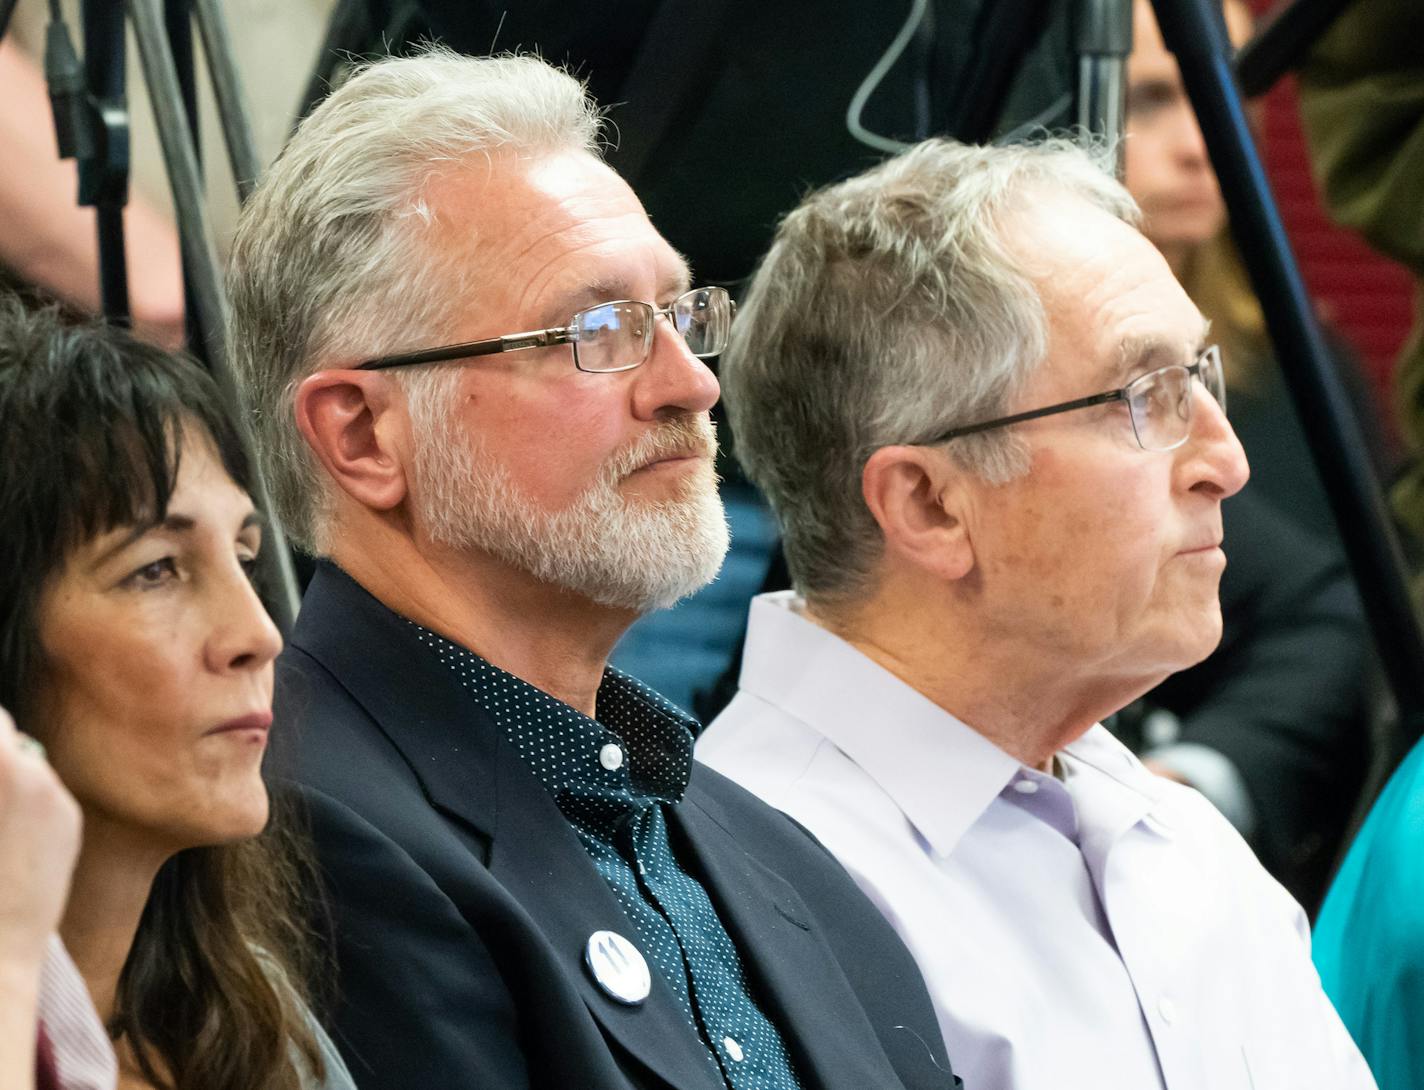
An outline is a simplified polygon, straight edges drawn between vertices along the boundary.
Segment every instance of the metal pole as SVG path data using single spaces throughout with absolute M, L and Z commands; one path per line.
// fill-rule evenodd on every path
M 193 286 L 188 305 L 197 309 L 211 371 L 234 414 L 244 425 L 241 430 L 252 455 L 244 401 L 226 361 L 225 345 L 228 311 L 203 193 L 196 152 L 184 107 L 184 99 L 165 26 L 161 0 L 129 0 L 129 7 L 153 107 L 177 212 L 185 266 Z M 299 594 L 290 552 L 282 528 L 273 521 L 268 530 L 266 547 L 260 553 L 270 612 L 283 633 L 289 633 L 299 607 Z M 253 457 L 254 502 L 263 510 L 272 510 L 259 462 Z
M 1122 179 L 1125 166 L 1125 145 L 1124 141 L 1127 81 L 1127 60 L 1132 48 L 1132 0 L 1083 0 L 1078 10 L 1077 44 L 1079 57 L 1079 77 L 1077 97 L 1077 122 L 1084 139 L 1104 138 L 1113 150 L 1116 176 Z
M 214 92 L 222 123 L 226 145 L 240 203 L 245 203 L 254 188 L 260 172 L 260 162 L 251 128 L 243 106 L 244 98 L 225 17 L 218 0 L 196 0 L 195 11 Z
M 1268 329 L 1326 489 L 1383 664 L 1398 704 L 1402 727 L 1412 742 L 1424 731 L 1424 631 L 1412 608 L 1403 556 L 1349 398 L 1335 366 L 1312 307 L 1251 134 L 1231 68 L 1230 50 L 1219 6 L 1208 7 L 1206 0 L 1153 0 L 1166 47 L 1175 54 L 1224 195 L 1234 235 L 1267 321 Z

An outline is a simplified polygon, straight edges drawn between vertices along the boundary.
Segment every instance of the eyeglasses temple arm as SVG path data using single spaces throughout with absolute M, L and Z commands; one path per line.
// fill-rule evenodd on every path
M 356 369 L 376 370 L 463 359 L 499 353 L 568 343 L 572 338 L 568 326 L 513 334 L 491 339 L 458 344 L 368 360 L 358 365 Z
M 919 445 L 935 445 L 968 435 L 980 433 L 1056 414 L 1125 399 L 1125 390 L 1118 389 L 1050 406 L 984 422 L 953 429 Z

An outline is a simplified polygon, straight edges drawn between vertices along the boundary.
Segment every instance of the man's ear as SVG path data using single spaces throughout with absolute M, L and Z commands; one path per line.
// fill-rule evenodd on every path
M 968 509 L 965 473 L 946 454 L 930 448 L 915 446 L 886 446 L 873 452 L 862 473 L 862 494 L 884 535 L 887 555 L 897 557 L 944 580 L 962 579 L 974 569 L 975 559 L 967 519 Z
M 397 441 L 408 429 L 404 428 L 403 399 L 394 393 L 390 380 L 381 374 L 356 370 L 331 370 L 314 373 L 301 382 L 294 397 L 297 427 L 334 483 L 359 503 L 375 510 L 390 510 L 402 502 L 407 492 L 406 473 Z

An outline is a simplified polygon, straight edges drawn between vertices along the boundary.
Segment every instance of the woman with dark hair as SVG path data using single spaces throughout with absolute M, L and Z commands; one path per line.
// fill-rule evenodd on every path
M 84 833 L 60 932 L 115 1043 L 122 1086 L 202 1090 L 277 1090 L 350 1086 L 349 1076 L 309 1012 L 303 992 L 307 946 L 295 900 L 303 886 L 302 857 L 280 820 L 268 823 L 269 799 L 259 771 L 271 718 L 272 664 L 281 643 L 250 582 L 263 524 L 249 497 L 250 470 L 236 429 L 222 409 L 215 383 L 198 367 L 105 326 L 64 326 L 53 311 L 27 313 L 15 300 L 0 297 L 0 705 L 10 707 L 21 730 L 37 739 L 83 813 Z

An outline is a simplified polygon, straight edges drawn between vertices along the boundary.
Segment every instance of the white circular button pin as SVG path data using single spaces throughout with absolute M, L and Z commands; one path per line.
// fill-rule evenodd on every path
M 1177 1012 L 1175 1004 L 1170 997 L 1164 997 L 1159 1000 L 1158 1009 L 1162 1019 L 1166 1024 L 1170 1025 L 1176 1020 Z
M 599 758 L 601 765 L 609 771 L 614 771 L 622 767 L 624 756 L 621 747 L 613 743 L 607 743 L 600 749 Z
M 597 931 L 590 936 L 585 949 L 585 962 L 596 982 L 606 994 L 620 1003 L 631 1006 L 641 1004 L 650 995 L 651 979 L 648 965 L 642 954 L 631 941 L 613 931 Z
M 722 1045 L 728 1056 L 734 1062 L 741 1062 L 744 1058 L 744 1051 L 738 1042 L 732 1036 L 725 1036 L 722 1041 Z
M 1013 782 L 1013 789 L 1020 793 L 1027 795 L 1036 793 L 1040 788 L 1036 781 L 1029 779 L 1020 779 Z

